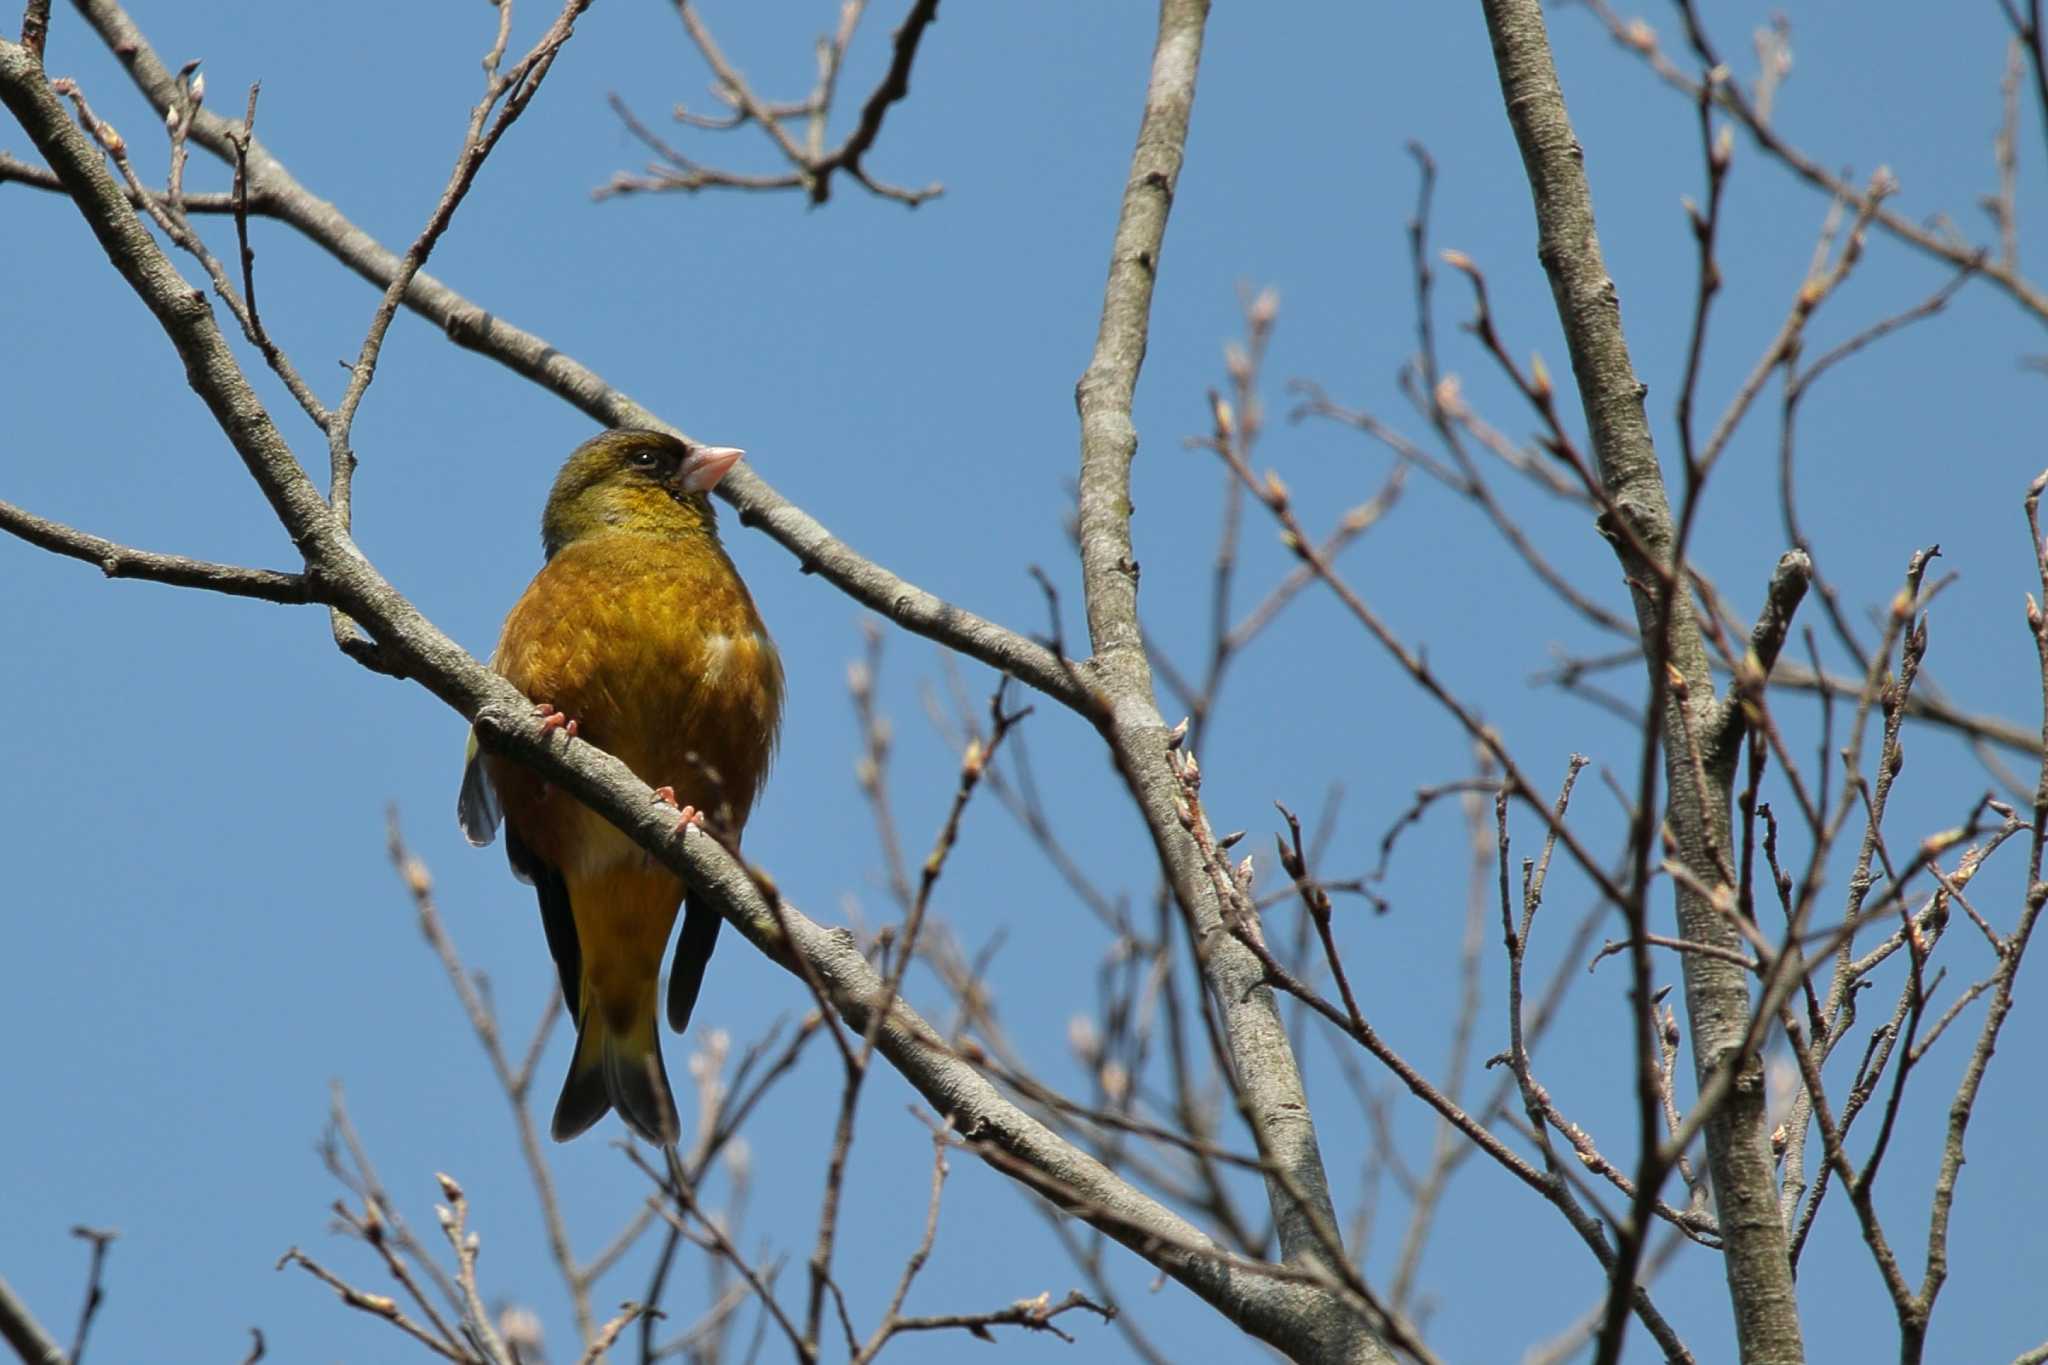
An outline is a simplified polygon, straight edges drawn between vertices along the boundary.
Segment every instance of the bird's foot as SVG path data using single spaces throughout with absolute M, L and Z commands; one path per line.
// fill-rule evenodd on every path
M 558 729 L 562 730 L 568 737 L 573 738 L 578 735 L 579 725 L 576 720 L 567 716 L 550 703 L 542 702 L 534 704 L 534 713 L 541 723 L 543 733 L 551 732 Z
M 679 817 L 675 832 L 680 833 L 688 827 L 695 826 L 701 829 L 704 825 L 704 814 L 692 805 L 680 805 L 673 787 L 663 786 L 653 790 L 653 800 L 678 809 Z

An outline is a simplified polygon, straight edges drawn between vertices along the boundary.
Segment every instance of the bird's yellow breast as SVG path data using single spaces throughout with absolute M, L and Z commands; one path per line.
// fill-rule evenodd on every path
M 775 746 L 783 693 L 780 661 L 746 589 L 718 543 L 707 535 L 673 539 L 622 533 L 595 535 L 566 545 L 551 558 L 509 614 L 495 660 L 495 667 L 532 699 L 551 705 L 577 722 L 579 736 L 617 756 L 651 785 L 673 787 L 678 799 L 737 831 L 759 791 Z M 511 825 L 542 858 L 566 870 L 593 872 L 638 853 L 610 825 L 509 762 L 493 760 L 490 768 Z

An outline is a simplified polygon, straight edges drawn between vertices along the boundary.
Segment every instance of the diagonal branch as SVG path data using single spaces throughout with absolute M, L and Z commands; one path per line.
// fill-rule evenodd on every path
M 15 1294 L 4 1278 L 0 1278 L 0 1339 L 4 1339 L 27 1365 L 66 1365 L 62 1349 Z
M 892 52 L 890 64 L 882 79 L 863 104 L 857 124 L 832 158 L 851 173 L 864 179 L 861 160 L 879 136 L 885 116 L 892 105 L 906 98 L 909 92 L 909 76 L 925 31 L 937 16 L 938 0 L 915 0 L 905 19 L 892 36 Z

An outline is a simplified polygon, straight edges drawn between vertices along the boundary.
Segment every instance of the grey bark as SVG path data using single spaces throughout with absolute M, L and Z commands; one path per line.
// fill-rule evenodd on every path
M 1137 605 L 1139 570 L 1132 538 L 1131 467 L 1139 445 L 1131 407 L 1146 349 L 1150 310 L 1164 235 L 1183 159 L 1201 52 L 1208 0 L 1163 0 L 1146 101 L 1116 227 L 1096 344 L 1075 394 L 1081 429 L 1079 521 L 1086 612 L 1093 653 L 1086 672 L 1103 699 L 1099 724 L 1150 831 L 1164 874 L 1198 941 L 1198 955 L 1225 1025 L 1235 1084 L 1268 1171 L 1265 1180 L 1283 1254 L 1291 1263 L 1324 1264 L 1343 1253 L 1335 1213 L 1299 1068 L 1259 961 L 1229 933 L 1221 894 L 1181 813 L 1185 808 L 1144 647 Z M 1304 1323 L 1316 1344 L 1312 1360 L 1391 1361 L 1352 1304 L 1328 1295 Z
M 1702 782 L 1684 737 L 1711 735 L 1716 708 L 1707 652 L 1685 590 L 1659 593 L 1659 578 L 1674 571 L 1675 527 L 1620 320 L 1618 296 L 1601 255 L 1582 155 L 1566 111 L 1538 0 L 1482 0 L 1503 96 L 1531 188 L 1539 234 L 1538 255 L 1550 281 L 1602 482 L 1616 512 L 1634 533 L 1611 536 L 1629 583 L 1655 694 L 1662 696 L 1667 817 L 1683 863 L 1705 887 L 1722 882 L 1717 863 L 1731 850 L 1731 770 L 1708 769 Z M 1681 956 L 1696 1081 L 1703 1086 L 1721 1069 L 1733 1067 L 1735 1081 L 1704 1127 L 1741 1359 L 1751 1365 L 1795 1365 L 1804 1355 L 1786 1236 L 1777 1208 L 1760 1057 L 1741 1054 L 1752 1008 L 1744 969 L 1705 954 Z M 1739 949 L 1740 938 L 1710 902 L 1681 886 L 1676 895 L 1679 932 L 1682 938 Z M 1666 686 L 1666 661 L 1686 682 L 1682 689 Z

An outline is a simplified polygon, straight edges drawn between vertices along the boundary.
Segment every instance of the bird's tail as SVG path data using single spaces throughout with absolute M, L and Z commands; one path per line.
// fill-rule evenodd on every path
M 611 1026 L 605 1011 L 593 1007 L 587 981 L 575 1053 L 553 1116 L 551 1132 L 555 1141 L 566 1141 L 584 1132 L 614 1107 L 636 1135 L 658 1146 L 673 1144 L 680 1134 L 679 1120 L 663 1062 L 654 1010 L 650 1007 L 632 1016 L 639 1022 L 624 1031 Z

